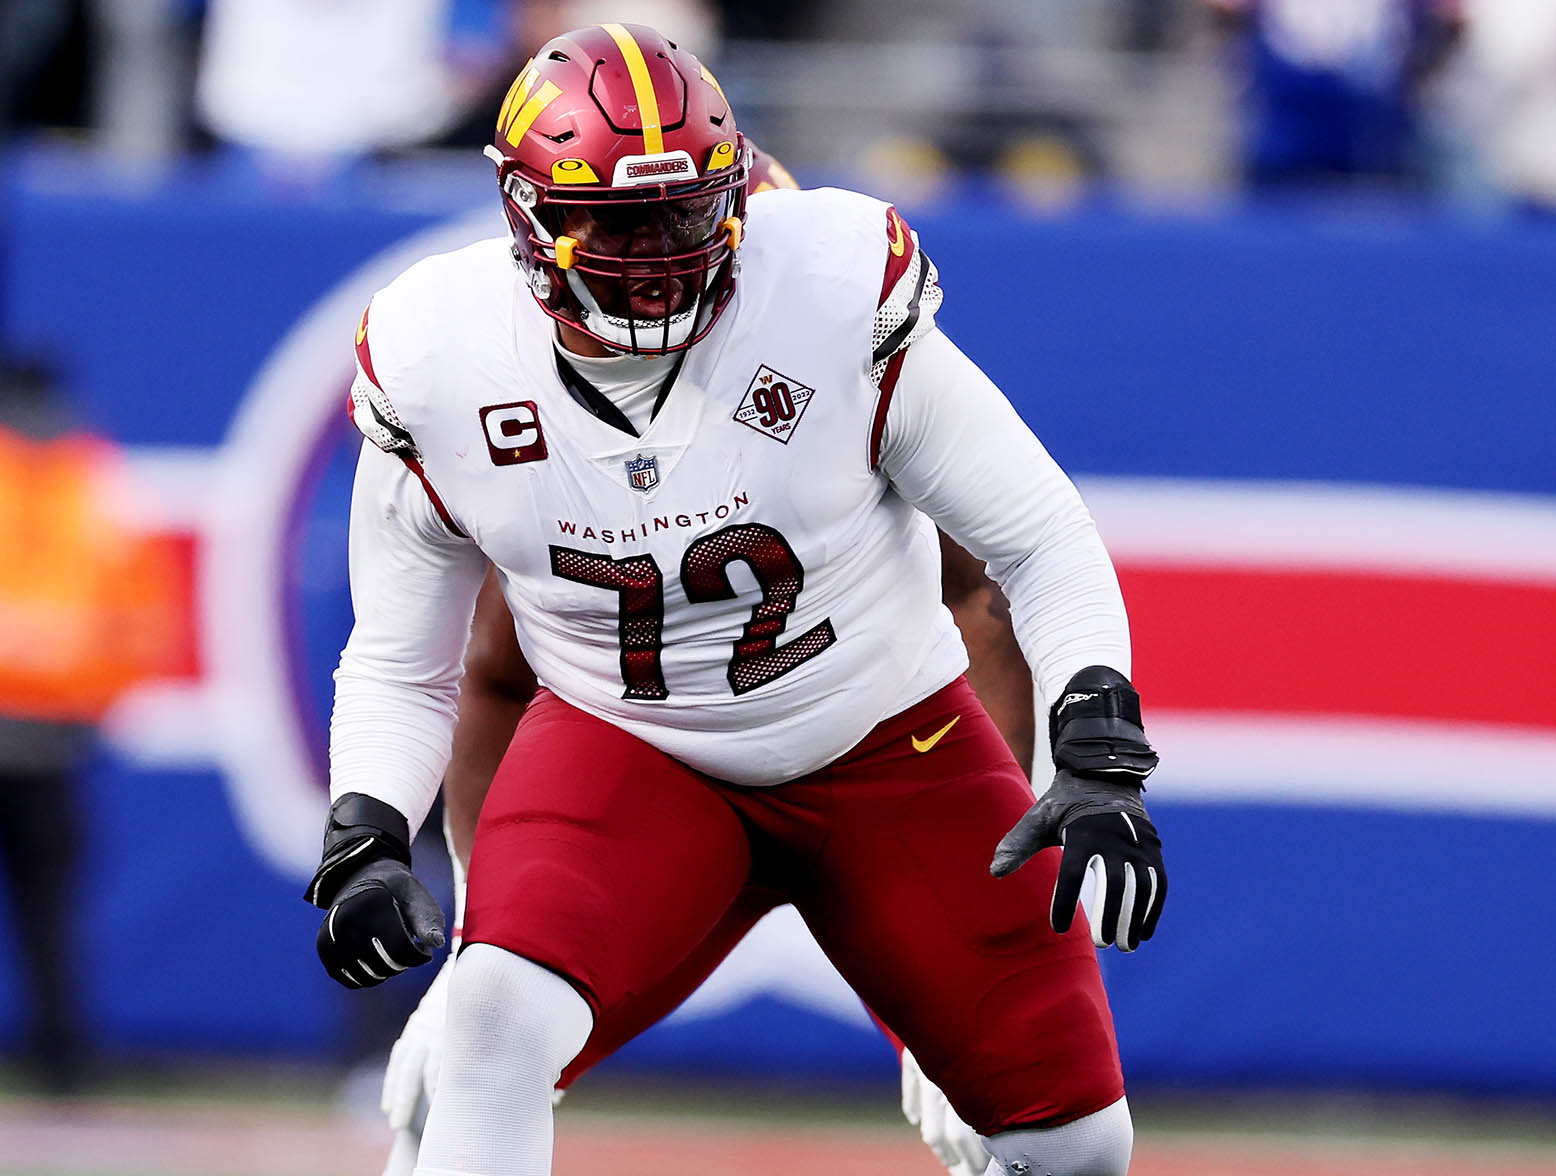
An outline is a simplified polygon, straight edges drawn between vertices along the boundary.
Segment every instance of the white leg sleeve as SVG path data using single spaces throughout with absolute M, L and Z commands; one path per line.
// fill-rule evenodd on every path
M 462 950 L 454 970 L 450 992 L 444 1057 L 414 1176 L 547 1176 L 551 1171 L 553 1134 L 551 1093 L 563 1069 L 582 1048 L 592 1028 L 592 1015 L 584 999 L 562 977 L 517 955 L 486 944 L 473 944 Z
M 1126 1099 L 1122 1099 L 1098 1112 L 1056 1128 L 1015 1130 L 984 1138 L 984 1144 L 994 1159 L 984 1176 L 1126 1176 L 1132 1151 L 1133 1129 Z

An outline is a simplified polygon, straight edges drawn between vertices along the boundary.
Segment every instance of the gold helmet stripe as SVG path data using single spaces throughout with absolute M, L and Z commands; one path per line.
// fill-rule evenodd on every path
M 646 60 L 641 48 L 629 32 L 620 24 L 609 23 L 601 26 L 612 38 L 622 53 L 634 90 L 640 116 L 646 154 L 659 154 L 665 151 L 660 111 Z
M 523 104 L 512 117 L 512 121 L 505 131 L 505 137 L 510 144 L 517 147 L 525 134 L 544 109 L 562 93 L 561 88 L 548 80 L 541 85 L 540 89 Z
M 504 99 L 497 120 L 497 130 L 502 133 L 508 123 L 510 114 L 524 100 L 538 75 L 532 59 L 516 77 Z

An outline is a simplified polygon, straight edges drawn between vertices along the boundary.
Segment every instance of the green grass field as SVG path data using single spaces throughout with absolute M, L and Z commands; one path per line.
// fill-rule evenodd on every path
M 316 1072 L 274 1073 L 226 1068 L 198 1074 L 123 1075 L 89 1094 L 66 1101 L 43 1099 L 15 1083 L 0 1085 L 0 1176 L 380 1176 L 389 1138 L 372 1105 L 370 1079 L 345 1084 Z M 1133 1096 L 1138 1130 L 1134 1176 L 1551 1176 L 1556 1173 L 1556 1117 L 1551 1108 L 1330 1096 L 1301 1098 L 1166 1098 L 1146 1092 Z M 570 1095 L 558 1114 L 557 1176 L 806 1176 L 832 1172 L 858 1176 L 935 1176 L 943 1170 L 896 1113 L 893 1090 L 829 1092 L 819 1099 L 789 1092 L 632 1085 L 604 1079 Z

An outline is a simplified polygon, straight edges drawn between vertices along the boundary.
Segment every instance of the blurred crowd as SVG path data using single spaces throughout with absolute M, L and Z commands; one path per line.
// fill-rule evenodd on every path
M 1537 0 L 977 0 L 587 0 L 9 0 L 0 11 L 0 125 L 10 134 L 83 136 L 131 165 L 151 166 L 193 151 L 224 149 L 272 174 L 308 178 L 384 152 L 481 144 L 504 87 L 535 46 L 562 29 L 609 19 L 660 26 L 715 66 L 749 130 L 803 173 L 931 186 L 947 177 L 989 171 L 1040 197 L 1064 197 L 1099 181 L 1137 190 L 1363 186 L 1446 193 L 1470 201 L 1532 209 L 1556 209 L 1556 2 Z

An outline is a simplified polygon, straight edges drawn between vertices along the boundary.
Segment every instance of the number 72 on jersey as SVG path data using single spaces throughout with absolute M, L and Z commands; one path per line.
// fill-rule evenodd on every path
M 729 565 L 738 560 L 749 565 L 763 593 L 735 642 L 726 675 L 733 692 L 739 696 L 774 680 L 831 646 L 837 639 L 829 617 L 781 646 L 777 644 L 804 584 L 804 570 L 787 541 L 778 530 L 759 523 L 734 524 L 695 540 L 683 555 L 680 572 L 685 597 L 694 604 L 733 599 L 737 593 L 727 574 Z M 618 597 L 618 627 L 624 698 L 651 701 L 669 697 L 662 671 L 664 584 L 660 568 L 651 553 L 620 559 L 553 545 L 549 548 L 552 572 L 563 579 L 614 591 Z

